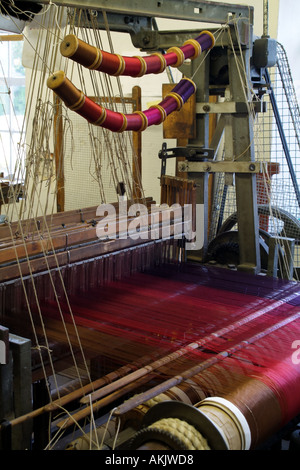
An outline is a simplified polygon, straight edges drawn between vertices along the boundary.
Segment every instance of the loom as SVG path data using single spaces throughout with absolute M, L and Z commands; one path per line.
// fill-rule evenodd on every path
M 28 22 L 49 12 L 55 46 L 45 43 L 45 53 L 56 46 L 55 60 L 43 70 L 41 82 L 45 103 L 54 103 L 46 123 L 38 127 L 41 114 L 35 115 L 33 132 L 28 150 L 26 176 L 22 184 L 12 185 L 10 203 L 19 215 L 1 224 L 0 275 L 1 317 L 0 339 L 1 449 L 43 449 L 129 451 L 143 450 L 169 452 L 204 450 L 249 450 L 278 448 L 283 439 L 290 440 L 290 448 L 299 448 L 300 378 L 300 293 L 292 254 L 299 241 L 285 233 L 275 236 L 269 232 L 269 213 L 257 200 L 257 183 L 272 163 L 256 161 L 253 134 L 255 116 L 266 111 L 259 98 L 269 90 L 265 72 L 276 63 L 273 40 L 266 36 L 258 39 L 253 36 L 253 7 L 213 2 L 172 0 L 137 2 L 122 0 L 56 1 L 46 1 L 17 2 L 1 9 L 13 23 L 23 10 Z M 88 124 L 91 134 L 99 130 L 109 153 L 112 142 L 117 142 L 110 166 L 118 159 L 123 164 L 121 175 L 112 174 L 117 200 L 66 211 L 62 164 L 66 126 L 65 109 L 71 121 L 74 114 Z M 147 109 L 118 110 L 112 97 L 90 96 L 80 78 L 83 71 L 104 81 L 129 75 L 133 80 L 164 73 L 171 67 L 183 74 L 178 83 L 169 84 L 162 99 Z M 134 152 L 139 154 L 142 134 L 163 125 L 165 136 L 178 139 L 175 149 L 163 144 L 158 156 L 161 163 L 161 202 L 145 196 L 141 182 L 141 158 L 119 159 L 125 137 L 132 132 Z M 221 172 L 235 189 L 237 209 L 213 240 L 209 241 L 211 182 Z M 42 173 L 36 155 L 41 134 L 54 132 L 54 146 L 56 211 L 41 210 L 42 199 L 37 187 Z M 99 30 L 129 32 L 133 43 L 145 55 L 123 56 L 121 51 L 102 49 L 98 34 Z M 221 28 L 167 32 L 153 28 L 156 17 L 219 24 Z M 169 162 L 176 162 L 176 176 L 167 175 Z M 24 210 L 37 197 L 39 210 Z M 220 160 L 218 153 L 224 138 L 225 158 Z M 215 255 L 219 249 L 227 260 L 223 263 Z M 227 246 L 235 246 L 234 262 Z M 71 77 L 73 68 L 78 66 L 79 76 Z M 49 165 L 48 146 L 43 160 Z M 67 8 L 66 23 L 59 22 Z M 35 185 L 28 183 L 32 171 Z M 268 179 L 266 198 L 272 185 Z M 237 221 L 238 232 L 230 230 Z M 81 20 L 84 33 L 79 38 Z M 274 174 L 281 171 L 274 163 Z

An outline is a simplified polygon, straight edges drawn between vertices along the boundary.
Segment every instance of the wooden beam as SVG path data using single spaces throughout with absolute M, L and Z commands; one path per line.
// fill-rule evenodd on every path
M 9 34 L 5 35 L 0 35 L 0 41 L 23 41 L 24 38 L 22 34 L 14 34 L 10 35 Z
M 57 212 L 63 212 L 64 210 L 65 201 L 64 178 L 64 166 L 63 143 L 63 134 L 62 111 L 62 103 L 60 99 L 54 94 L 54 104 L 55 108 L 54 123 L 54 152 L 56 175 L 56 179 L 57 185 L 56 189 L 57 205 Z
M 136 200 L 141 198 L 141 191 L 142 169 L 141 153 L 142 151 L 142 132 L 133 132 L 133 152 L 134 152 L 132 164 L 133 189 L 133 196 Z M 135 86 L 132 90 L 133 107 L 133 111 L 142 111 L 141 93 L 141 89 L 139 86 Z

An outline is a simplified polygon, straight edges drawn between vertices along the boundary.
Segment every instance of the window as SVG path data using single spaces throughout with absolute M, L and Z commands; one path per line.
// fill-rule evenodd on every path
M 0 173 L 6 178 L 11 178 L 15 171 L 15 167 L 18 156 L 18 146 L 24 118 L 25 110 L 25 70 L 22 64 L 22 53 L 23 45 L 22 36 L 18 35 L 11 35 L 7 34 L 0 36 Z

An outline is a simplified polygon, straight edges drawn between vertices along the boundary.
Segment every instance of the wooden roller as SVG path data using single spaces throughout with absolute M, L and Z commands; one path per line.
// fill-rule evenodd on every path
M 63 56 L 67 58 L 71 58 L 85 67 L 92 69 L 96 69 L 101 64 L 102 58 L 101 51 L 97 48 L 84 42 L 71 33 L 65 37 L 60 46 L 60 51 Z
M 71 81 L 68 79 L 63 71 L 57 71 L 48 78 L 47 83 L 48 88 L 52 90 L 65 102 L 66 106 L 74 110 L 76 110 L 82 104 L 84 100 L 84 96 L 83 92 L 73 85 Z

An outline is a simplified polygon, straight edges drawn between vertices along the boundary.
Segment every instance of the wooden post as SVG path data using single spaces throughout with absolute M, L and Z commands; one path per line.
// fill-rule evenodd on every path
M 56 189 L 57 193 L 57 212 L 63 212 L 64 210 L 65 199 L 64 186 L 64 166 L 63 143 L 63 134 L 62 111 L 62 103 L 60 99 L 55 94 L 54 96 L 55 113 L 54 118 L 54 152 L 55 164 L 57 187 Z
M 141 157 L 142 143 L 142 132 L 133 132 L 133 151 L 134 153 L 132 163 L 133 190 L 133 194 L 135 199 L 141 199 L 141 189 L 142 167 Z M 133 111 L 142 111 L 141 94 L 141 88 L 138 86 L 134 86 L 132 90 L 133 107 L 134 107 Z

